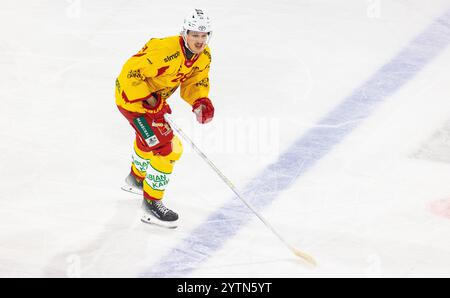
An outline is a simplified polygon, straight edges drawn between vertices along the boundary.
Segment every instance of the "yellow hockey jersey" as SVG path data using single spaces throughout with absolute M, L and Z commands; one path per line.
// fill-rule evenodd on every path
M 175 92 L 177 88 L 181 85 L 180 95 L 185 101 L 191 105 L 198 99 L 204 97 L 208 97 L 210 87 L 209 84 L 209 73 L 211 58 L 210 50 L 208 46 L 200 55 L 194 55 L 191 60 L 187 60 L 183 45 L 184 41 L 181 36 L 172 36 L 165 38 L 153 38 L 136 54 L 129 59 L 123 67 L 121 72 L 116 80 L 116 104 L 121 107 L 129 111 L 141 113 L 156 112 L 162 108 L 162 104 Z M 154 110 L 145 104 L 145 100 L 150 97 L 152 93 L 157 93 L 162 100 L 158 107 Z

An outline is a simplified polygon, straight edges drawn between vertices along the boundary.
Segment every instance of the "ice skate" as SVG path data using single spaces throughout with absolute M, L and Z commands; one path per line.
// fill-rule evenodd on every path
M 130 173 L 125 179 L 125 185 L 121 187 L 124 191 L 130 192 L 139 195 L 143 196 L 143 182 L 142 180 L 138 180 L 135 176 Z
M 178 224 L 178 214 L 169 209 L 165 207 L 161 200 L 152 200 L 150 201 L 144 198 L 143 201 L 142 208 L 144 209 L 144 213 L 141 219 L 143 222 L 157 225 L 168 228 L 176 228 Z

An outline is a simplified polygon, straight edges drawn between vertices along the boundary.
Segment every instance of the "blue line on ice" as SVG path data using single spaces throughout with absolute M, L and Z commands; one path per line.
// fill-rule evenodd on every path
M 450 43 L 450 9 L 444 15 L 437 19 L 394 57 L 377 71 L 365 82 L 320 120 L 315 127 L 310 129 L 281 154 L 276 162 L 269 165 L 246 185 L 241 192 L 246 199 L 259 210 L 269 205 L 277 196 L 281 192 L 286 189 L 348 135 L 361 121 L 368 117 L 377 105 L 392 95 L 419 72 Z M 183 239 L 166 255 L 161 258 L 159 262 L 150 266 L 139 277 L 182 277 L 187 275 L 197 268 L 216 252 L 246 224 L 255 217 L 245 206 L 241 201 L 233 197 L 208 217 L 206 221 L 193 230 L 187 237 Z

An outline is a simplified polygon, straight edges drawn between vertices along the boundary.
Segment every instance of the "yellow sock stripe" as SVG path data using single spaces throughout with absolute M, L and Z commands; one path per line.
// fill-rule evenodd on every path
M 157 199 L 162 199 L 164 194 L 164 191 L 160 190 L 156 190 L 149 185 L 145 179 L 144 181 L 143 188 L 144 192 L 148 194 L 150 196 Z
M 145 172 L 142 172 L 138 170 L 134 164 L 133 162 L 132 164 L 132 170 L 135 175 L 143 179 L 145 179 Z

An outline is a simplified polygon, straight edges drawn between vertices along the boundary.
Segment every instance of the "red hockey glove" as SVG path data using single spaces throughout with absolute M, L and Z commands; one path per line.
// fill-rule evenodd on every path
M 210 100 L 211 99 L 204 97 L 206 98 L 202 98 L 198 99 L 194 102 L 192 111 L 196 114 L 198 122 L 202 123 L 203 124 L 207 123 L 211 121 L 214 115 L 214 108 Z

